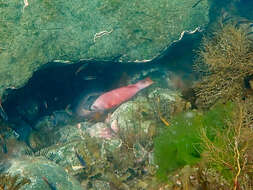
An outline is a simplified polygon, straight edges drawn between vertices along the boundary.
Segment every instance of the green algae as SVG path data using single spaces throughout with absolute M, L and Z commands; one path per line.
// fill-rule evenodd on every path
M 252 141 L 253 133 L 249 120 L 251 115 L 248 111 L 246 102 L 237 102 L 236 107 L 233 108 L 234 112 L 232 115 L 232 120 L 225 120 L 227 127 L 222 130 L 216 130 L 216 133 L 211 140 L 208 136 L 207 137 L 208 132 L 205 128 L 201 133 L 202 143 L 204 150 L 202 155 L 203 159 L 203 162 L 207 168 L 211 168 L 218 172 L 235 189 L 239 188 L 246 189 L 250 189 L 252 186 L 252 158 L 248 155 L 252 155 L 253 147 L 253 139 Z
M 158 178 L 162 180 L 166 180 L 169 172 L 171 172 L 177 169 L 186 165 L 193 165 L 197 163 L 201 160 L 201 153 L 205 148 L 202 143 L 201 134 L 201 130 L 205 129 L 207 132 L 207 138 L 213 140 L 215 135 L 216 135 L 217 131 L 223 131 L 227 126 L 227 121 L 232 117 L 231 114 L 233 110 L 233 103 L 229 103 L 225 105 L 218 105 L 209 111 L 205 113 L 193 112 L 195 111 L 190 112 L 182 113 L 174 117 L 172 123 L 171 121 L 171 126 L 162 128 L 160 134 L 155 138 L 154 153 L 155 157 L 155 161 L 159 167 L 157 174 Z

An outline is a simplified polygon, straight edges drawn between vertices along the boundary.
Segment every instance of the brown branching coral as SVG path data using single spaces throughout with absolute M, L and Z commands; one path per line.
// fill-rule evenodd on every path
M 8 174 L 1 174 L 0 177 L 0 189 L 3 190 L 16 190 L 20 189 L 23 185 L 31 183 L 29 182 L 31 181 L 25 178 L 20 178 L 20 176 L 19 175 L 11 176 Z
M 213 142 L 208 138 L 204 129 L 202 131 L 201 136 L 203 144 L 205 148 L 203 155 L 204 160 L 207 164 L 215 168 L 223 174 L 231 184 L 233 190 L 240 189 L 249 189 L 253 187 L 252 181 L 253 167 L 253 161 L 252 157 L 253 149 L 253 130 L 249 126 L 248 113 L 246 104 L 239 101 L 238 105 L 238 109 L 234 116 L 233 122 L 228 123 L 228 128 L 221 132 L 218 132 Z
M 233 25 L 226 25 L 219 30 L 213 33 L 211 37 L 204 37 L 202 44 L 202 48 L 199 52 L 199 57 L 195 65 L 196 70 L 203 74 L 202 80 L 195 86 L 196 94 L 198 98 L 196 102 L 198 106 L 203 107 L 208 107 L 214 104 L 218 99 L 231 100 L 240 99 L 245 96 L 246 91 L 244 83 L 245 82 L 245 78 L 253 75 L 253 53 L 252 42 L 248 40 L 245 32 L 239 28 L 237 28 Z

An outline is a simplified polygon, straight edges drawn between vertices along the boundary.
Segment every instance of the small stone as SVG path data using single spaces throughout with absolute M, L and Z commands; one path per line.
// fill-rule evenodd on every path
M 177 180 L 176 183 L 177 185 L 181 186 L 182 185 L 181 181 Z
M 42 178 L 46 178 L 51 185 L 55 187 L 55 189 L 68 190 L 82 190 L 82 188 L 79 182 L 67 173 L 66 173 L 64 169 L 56 164 L 48 160 L 42 158 L 30 157 L 24 157 L 21 159 L 14 159 L 10 161 L 11 165 L 7 170 L 6 172 L 7 172 L 12 175 L 21 175 L 21 176 L 31 180 L 31 183 L 26 185 L 21 188 L 23 190 L 42 189 L 46 189 L 50 188 L 48 186 Z

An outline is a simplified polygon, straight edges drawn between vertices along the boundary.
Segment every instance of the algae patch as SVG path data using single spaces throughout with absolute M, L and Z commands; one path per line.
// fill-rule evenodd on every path
M 209 111 L 203 114 L 195 111 L 188 112 L 179 114 L 173 118 L 170 127 L 166 127 L 161 130 L 161 134 L 155 138 L 155 144 L 154 148 L 155 158 L 156 162 L 159 166 L 157 175 L 160 179 L 165 180 L 167 179 L 168 173 L 186 165 L 191 165 L 195 164 L 201 160 L 201 154 L 204 148 L 201 144 L 202 140 L 200 134 L 201 130 L 206 129 L 208 138 L 212 140 L 216 134 L 216 130 L 221 131 L 227 127 L 225 121 L 230 119 L 231 112 L 233 111 L 231 104 L 226 104 L 225 106 L 219 105 L 215 107 Z

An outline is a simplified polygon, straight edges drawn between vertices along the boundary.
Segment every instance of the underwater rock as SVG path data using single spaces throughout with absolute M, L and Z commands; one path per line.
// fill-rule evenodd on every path
M 19 117 L 17 118 L 11 120 L 11 121 L 13 125 L 12 127 L 18 135 L 18 140 L 26 142 L 28 142 L 28 138 L 33 129 L 32 126 L 20 118 Z
M 53 144 L 48 141 L 43 141 L 34 139 L 34 144 L 36 145 L 31 145 L 32 149 L 38 151 L 34 154 L 37 156 L 43 156 L 52 161 L 53 161 L 69 171 L 71 174 L 75 174 L 77 170 L 77 172 L 82 168 L 80 162 L 78 158 L 77 153 L 80 148 L 80 146 L 84 148 L 89 141 L 97 141 L 100 147 L 105 143 L 107 144 L 107 150 L 115 150 L 115 148 L 119 147 L 121 143 L 118 139 L 110 139 L 110 141 L 105 141 L 105 138 L 100 138 L 100 126 L 107 127 L 102 123 L 98 123 L 94 125 L 90 126 L 85 122 L 80 123 L 71 125 L 67 125 L 55 131 L 50 135 L 52 139 L 57 139 Z M 106 151 L 102 148 L 97 151 L 101 152 Z M 87 154 L 92 154 L 93 149 L 86 153 Z M 92 135 L 90 135 L 92 130 L 95 133 Z M 43 139 L 44 134 L 40 139 Z M 88 160 L 86 164 L 89 164 Z
M 40 190 L 51 189 L 48 185 L 45 181 L 45 180 L 49 182 L 55 189 L 60 190 L 82 190 L 80 183 L 71 176 L 62 168 L 56 164 L 48 160 L 42 158 L 28 157 L 22 157 L 22 159 L 16 159 L 10 160 L 11 164 L 10 168 L 8 168 L 6 172 L 10 174 L 11 175 L 20 175 L 30 180 L 32 182 L 29 184 L 27 184 L 22 187 L 21 190 L 31 190 L 33 189 Z
M 58 127 L 66 125 L 71 121 L 71 115 L 69 114 L 64 110 L 57 110 L 59 111 L 54 111 L 51 115 L 45 116 L 39 119 L 33 128 L 37 130 L 50 131 Z
M 60 127 L 55 126 L 53 121 L 51 123 L 51 116 L 45 116 L 36 126 L 39 131 L 34 131 L 30 134 L 29 139 L 29 144 L 32 149 L 36 152 L 35 155 L 43 156 L 59 164 L 63 167 L 70 167 L 74 164 L 73 160 L 77 159 L 75 155 L 75 151 L 74 147 L 75 147 L 86 139 L 84 137 L 86 129 L 89 125 L 87 122 L 83 122 L 75 124 L 60 125 Z
M 140 127 L 145 128 L 147 129 L 148 127 L 152 122 L 151 122 L 147 120 L 152 120 L 152 118 L 146 116 L 151 116 L 155 117 L 157 111 L 154 104 L 158 106 L 165 106 L 167 110 L 167 114 L 169 114 L 170 113 L 171 103 L 176 102 L 177 98 L 180 98 L 180 93 L 176 91 L 173 91 L 169 89 L 156 88 L 145 97 L 146 96 L 138 96 L 135 100 L 126 102 L 116 109 L 111 116 L 110 122 L 117 120 L 119 126 L 122 128 L 126 129 L 140 124 Z M 162 102 L 163 101 L 168 103 L 161 105 L 157 105 L 158 101 Z M 143 122 L 138 122 L 138 120 L 140 120 Z
M 99 122 L 93 125 L 89 128 L 88 127 L 87 131 L 91 137 L 94 137 L 106 139 L 110 139 L 114 136 L 113 131 L 111 131 L 109 127 L 104 123 L 103 122 Z
M 35 129 L 38 131 L 50 131 L 54 129 L 56 127 L 55 122 L 53 116 L 54 115 L 47 115 L 49 116 L 44 116 L 39 119 L 38 120 L 35 125 L 34 128 Z
M 85 140 L 85 137 L 84 137 L 86 129 L 92 125 L 88 122 L 81 122 L 79 123 L 69 124 L 61 127 L 60 129 L 55 131 L 53 134 L 53 135 L 55 138 L 58 137 L 57 139 L 57 143 L 62 143 L 69 142 L 77 140 Z
M 1 120 L 0 123 L 0 130 L 1 140 L 17 139 L 19 138 L 19 134 L 15 132 L 16 131 L 12 129 L 10 125 L 9 127 L 9 125 L 5 123 L 1 123 Z
M 17 140 L 19 139 L 19 135 L 11 128 L 7 127 L 9 126 L 2 125 L 0 129 L 0 160 L 8 159 L 8 158 L 21 156 L 27 154 L 27 152 L 31 152 L 31 150 L 24 142 Z
M 33 131 L 29 134 L 28 139 L 28 143 L 33 150 L 36 151 L 49 146 L 53 144 L 58 143 L 59 140 L 62 135 L 58 132 L 62 126 L 63 127 L 68 126 L 67 124 L 71 122 L 71 117 L 66 111 L 60 110 L 52 113 L 51 115 L 45 116 L 39 119 L 33 128 Z M 66 140 L 67 139 L 63 140 L 66 141 Z
M 14 158 L 26 155 L 32 153 L 32 151 L 24 142 L 12 139 L 13 140 L 8 140 L 5 142 L 6 150 L 2 153 L 1 151 L 0 154 L 0 160 L 8 159 L 10 158 Z
M 9 127 L 7 131 L 0 130 L 0 161 L 7 159 L 18 157 L 25 155 L 28 153 L 32 152 L 32 150 L 25 144 L 27 143 L 18 140 L 19 136 L 15 131 L 10 128 Z
M 29 0 L 25 1 L 15 0 L 11 2 L 1 2 L 0 11 L 5 19 L 0 24 L 1 45 L 0 50 L 0 71 L 1 79 L 0 98 L 6 88 L 17 88 L 22 86 L 32 75 L 34 71 L 38 69 L 44 64 L 54 60 L 69 63 L 80 60 L 102 60 L 115 61 L 115 59 L 124 62 L 145 62 L 156 57 L 174 41 L 180 39 L 184 31 L 193 31 L 198 27 L 206 25 L 209 20 L 208 16 L 209 6 L 207 1 L 201 1 L 197 6 L 193 7 L 197 0 L 173 0 L 169 1 L 165 0 L 140 0 L 129 1 L 107 0 L 100 1 L 98 0 L 84 2 L 80 0 L 72 2 L 66 1 L 49 1 Z
M 110 182 L 97 181 L 99 180 L 96 181 L 92 184 L 95 184 L 91 187 L 94 187 L 91 189 L 98 190 L 111 190 L 109 183 Z
M 84 144 L 81 140 L 75 140 L 77 141 L 73 141 L 65 143 L 61 143 L 49 146 L 49 147 L 44 148 L 39 151 L 36 152 L 35 155 L 36 156 L 44 157 L 51 161 L 56 163 L 67 171 L 68 171 L 68 173 L 73 175 L 77 173 L 78 170 L 80 170 L 84 169 L 84 166 L 82 166 L 78 159 L 77 155 L 76 155 L 78 150 L 78 146 L 80 146 Z
M 56 144 L 46 148 L 41 149 L 41 150 L 35 153 L 35 157 L 36 156 L 44 157 L 56 163 L 60 166 L 71 175 L 76 176 L 79 181 L 82 181 L 82 186 L 88 186 L 87 183 L 92 182 L 100 176 L 104 175 L 105 170 L 108 166 L 108 162 L 106 158 L 102 153 L 102 151 L 105 151 L 102 144 L 103 142 L 93 138 L 89 137 L 85 134 L 82 135 L 85 139 L 79 140 L 74 140 L 70 142 Z
M 117 108 L 112 114 L 108 114 L 108 116 L 104 122 L 93 123 L 91 122 L 70 123 L 66 125 L 62 125 L 51 130 L 50 126 L 53 122 L 47 122 L 49 118 L 45 118 L 45 125 L 49 124 L 49 127 L 42 125 L 43 121 L 38 129 L 40 134 L 54 140 L 52 143 L 45 138 L 42 142 L 43 146 L 37 149 L 33 156 L 36 157 L 43 157 L 55 163 L 61 167 L 71 175 L 75 176 L 81 183 L 84 189 L 112 189 L 115 187 L 120 187 L 120 189 L 133 189 L 138 184 L 148 184 L 149 180 L 148 176 L 153 175 L 155 166 L 153 152 L 153 142 L 152 138 L 155 137 L 157 125 L 164 124 L 157 118 L 157 108 L 154 108 L 159 96 L 162 105 L 166 105 L 166 109 L 160 108 L 164 113 L 170 110 L 171 103 L 176 101 L 179 97 L 179 93 L 168 89 L 156 88 L 152 88 L 146 95 L 142 91 L 137 97 L 130 101 L 124 103 Z M 48 134 L 42 132 L 44 127 L 44 132 L 49 130 Z M 48 181 L 52 182 L 49 176 Z M 39 144 L 39 141 L 34 142 Z
M 51 137 L 51 132 L 50 134 L 49 132 L 50 135 L 47 134 L 47 133 L 37 132 L 35 131 L 31 133 L 30 134 L 28 138 L 28 142 L 29 146 L 34 150 L 32 151 L 37 151 L 45 147 L 49 146 L 54 143 L 56 139 L 49 138 Z
M 39 121 L 35 128 L 39 130 L 38 131 L 34 131 L 30 134 L 29 139 L 29 143 L 32 148 L 36 151 L 46 147 L 50 147 L 51 145 L 58 144 L 67 143 L 65 142 L 79 141 L 84 140 L 83 134 L 85 134 L 86 128 L 92 125 L 88 122 L 73 123 L 69 123 L 64 125 L 62 124 L 58 126 L 55 126 L 54 120 L 53 118 L 53 121 L 51 116 L 44 116 L 41 121 Z
M 45 126 L 39 131 L 34 131 L 29 135 L 28 142 L 31 148 L 35 151 L 37 151 L 43 148 L 48 147 L 54 144 L 61 143 L 63 143 L 71 141 L 77 138 L 78 140 L 82 139 L 79 131 L 75 124 L 74 126 L 70 125 L 63 126 L 62 128 L 55 128 L 48 130 L 51 126 L 52 125 L 47 125 L 49 126 Z

